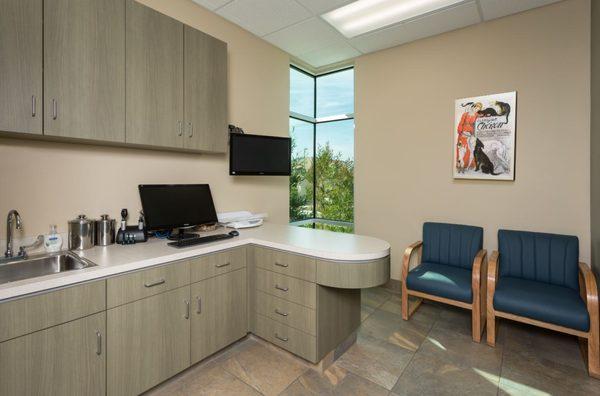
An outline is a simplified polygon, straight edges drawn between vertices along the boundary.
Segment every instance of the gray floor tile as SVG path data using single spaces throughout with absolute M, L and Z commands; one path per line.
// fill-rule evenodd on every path
M 392 293 L 382 288 L 375 287 L 377 288 L 361 289 L 361 304 L 374 308 L 378 308 L 380 306 L 389 299 L 392 295 Z

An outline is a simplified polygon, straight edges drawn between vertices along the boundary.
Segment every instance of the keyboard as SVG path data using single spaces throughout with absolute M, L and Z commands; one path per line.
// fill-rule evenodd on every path
M 179 248 L 184 248 L 216 241 L 234 238 L 234 236 L 227 234 L 217 234 L 213 235 L 208 236 L 185 239 L 168 243 L 168 246 Z

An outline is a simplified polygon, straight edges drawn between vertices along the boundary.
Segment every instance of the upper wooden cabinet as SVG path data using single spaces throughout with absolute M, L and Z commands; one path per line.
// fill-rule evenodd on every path
M 202 32 L 185 25 L 184 32 L 184 100 L 186 131 L 184 142 L 184 147 L 189 149 L 216 152 L 226 152 L 228 137 L 227 97 L 227 44 Z
M 42 33 L 43 7 L 42 0 L 1 0 L 0 6 L 0 131 L 37 134 L 42 134 L 42 47 L 43 37 Z
M 127 25 L 126 40 L 127 44 L 126 67 L 126 100 L 127 104 L 126 129 L 126 142 L 143 145 L 176 148 L 183 148 L 183 24 L 132 0 L 127 0 Z
M 125 0 L 44 0 L 44 134 L 50 136 L 117 142 L 125 142 Z

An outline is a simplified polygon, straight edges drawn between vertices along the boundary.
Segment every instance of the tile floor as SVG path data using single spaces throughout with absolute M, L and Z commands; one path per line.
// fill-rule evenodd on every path
M 471 342 L 469 311 L 432 303 L 424 303 L 408 322 L 401 320 L 401 297 L 383 288 L 363 290 L 362 309 L 362 324 L 359 330 L 357 342 L 322 375 L 313 370 L 303 361 L 252 336 L 240 341 L 206 361 L 195 366 L 150 391 L 149 395 L 391 395 L 600 395 L 600 381 L 587 376 L 576 338 L 512 322 L 501 321 L 496 348 Z

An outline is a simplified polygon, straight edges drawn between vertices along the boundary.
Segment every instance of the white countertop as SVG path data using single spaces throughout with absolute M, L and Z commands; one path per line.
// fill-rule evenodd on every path
M 80 255 L 98 265 L 84 269 L 13 282 L 0 285 L 0 301 L 29 294 L 105 277 L 143 268 L 250 244 L 258 245 L 329 260 L 350 261 L 361 261 L 372 260 L 388 256 L 390 252 L 390 245 L 385 241 L 371 237 L 274 224 L 268 222 L 259 227 L 239 230 L 240 236 L 231 239 L 180 249 L 167 246 L 167 240 L 152 238 L 148 242 L 131 245 L 111 245 L 107 247 L 96 247 L 81 252 Z M 213 233 L 224 233 L 230 230 L 219 229 Z

